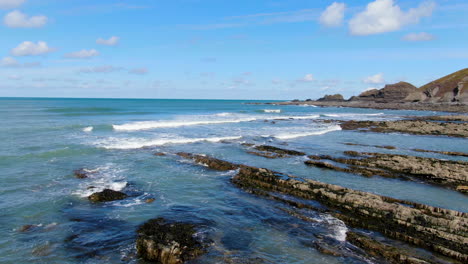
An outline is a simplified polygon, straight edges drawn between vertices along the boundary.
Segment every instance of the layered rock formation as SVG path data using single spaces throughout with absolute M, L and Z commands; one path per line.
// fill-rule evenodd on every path
M 468 261 L 468 215 L 465 213 L 387 197 L 346 188 L 339 186 L 296 177 L 272 171 L 267 169 L 235 164 L 230 163 L 232 167 L 238 168 L 238 173 L 232 178 L 232 182 L 238 186 L 250 192 L 260 195 L 265 195 L 298 207 L 313 209 L 310 205 L 290 200 L 285 197 L 274 196 L 273 193 L 285 194 L 304 199 L 317 201 L 328 208 L 329 213 L 351 226 L 377 231 L 388 237 L 404 241 L 411 244 L 425 248 L 463 262 Z M 382 256 L 392 261 L 400 257 L 411 260 L 406 263 L 425 263 L 412 257 L 402 256 L 398 253 L 391 252 L 391 248 L 371 246 L 368 251 Z M 199 155 L 184 156 L 194 159 L 200 159 L 209 160 L 208 167 L 214 169 L 220 166 L 214 165 L 221 160 Z M 368 240 L 351 235 L 350 241 L 364 248 L 369 246 Z M 222 161 L 222 168 L 227 161 Z
M 369 177 L 376 175 L 393 178 L 401 177 L 407 179 L 415 178 L 429 183 L 446 187 L 457 189 L 468 185 L 468 163 L 461 161 L 453 161 L 404 155 L 373 153 L 361 153 L 353 151 L 348 151 L 344 153 L 354 158 L 338 158 L 327 155 L 317 156 L 308 156 L 312 159 L 304 162 L 307 165 L 322 168 L 332 169 L 338 171 L 357 174 Z M 333 165 L 329 162 L 342 163 L 350 167 L 342 167 Z

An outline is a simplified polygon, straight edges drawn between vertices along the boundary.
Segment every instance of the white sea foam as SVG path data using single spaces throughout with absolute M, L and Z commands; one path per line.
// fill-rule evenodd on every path
M 248 122 L 260 120 L 272 120 L 276 119 L 283 120 L 291 119 L 298 120 L 311 119 L 315 119 L 319 117 L 319 115 L 290 116 L 283 116 L 280 115 L 276 116 L 271 116 L 267 117 L 263 116 L 250 116 L 227 119 L 217 119 L 195 120 L 197 121 L 189 120 L 179 120 L 157 121 L 148 121 L 136 122 L 128 123 L 120 125 L 112 125 L 113 129 L 117 131 L 133 131 L 148 130 L 162 128 L 174 128 L 186 126 L 209 125 L 220 124 L 235 123 Z M 214 116 L 223 117 L 230 116 L 230 113 L 221 113 Z M 212 116 L 208 116 L 205 118 L 212 118 Z
M 173 138 L 153 139 L 131 138 L 109 138 L 103 142 L 99 142 L 95 145 L 107 149 L 137 149 L 146 147 L 166 145 L 169 144 L 185 144 L 201 142 L 212 142 L 214 143 L 227 140 L 237 140 L 243 138 L 240 136 L 234 136 L 230 137 L 222 137 L 200 138 Z
M 82 129 L 82 131 L 87 132 L 92 132 L 93 131 L 93 127 L 91 126 L 87 127 L 86 127 Z
M 147 130 L 159 128 L 173 128 L 185 126 L 206 125 L 213 124 L 217 124 L 236 123 L 253 121 L 258 120 L 255 118 L 240 118 L 236 119 L 214 120 L 187 121 L 182 121 L 184 120 L 179 121 L 175 120 L 167 121 L 151 121 L 137 122 L 119 125 L 113 125 L 113 129 L 119 131 L 130 131 Z
M 323 215 L 323 222 L 327 223 L 327 224 L 331 227 L 332 231 L 329 235 L 337 240 L 342 242 L 346 241 L 346 232 L 347 234 L 348 229 L 344 222 L 336 218 L 329 215 Z
M 292 139 L 300 137 L 304 137 L 308 136 L 319 135 L 325 134 L 330 132 L 337 131 L 341 130 L 341 127 L 337 125 L 335 126 L 329 127 L 322 130 L 308 132 L 296 133 L 288 133 L 273 135 L 269 136 L 275 138 L 284 140 L 288 139 Z
M 364 116 L 380 116 L 385 114 L 383 113 L 335 113 L 332 113 L 328 114 L 323 114 L 323 116 L 330 117 L 347 117 Z
M 316 105 L 306 104 L 302 104 L 298 106 L 307 107 L 318 107 Z
M 72 193 L 84 198 L 87 197 L 96 192 L 100 192 L 106 189 L 110 189 L 116 191 L 120 191 L 127 186 L 127 182 L 121 176 L 121 170 L 110 165 L 108 166 L 100 167 L 96 169 L 88 171 L 95 172 L 89 176 L 83 183 L 79 185 L 79 189 Z
M 268 113 L 281 113 L 281 109 L 263 109 L 263 112 Z

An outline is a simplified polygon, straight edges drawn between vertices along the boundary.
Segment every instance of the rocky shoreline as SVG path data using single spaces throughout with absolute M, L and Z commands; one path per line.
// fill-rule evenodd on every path
M 432 135 L 457 137 L 461 137 L 465 138 L 468 137 L 468 124 L 464 121 L 451 121 L 454 119 L 446 118 L 440 118 L 439 120 L 445 122 L 437 122 L 437 120 L 431 121 L 433 117 L 429 117 L 424 120 L 421 118 L 405 120 L 389 121 L 356 121 L 352 120 L 348 121 L 334 121 L 340 123 L 341 128 L 344 130 L 356 130 L 366 132 L 391 133 L 393 132 L 404 133 L 419 135 Z M 466 120 L 460 117 L 456 120 Z M 322 122 L 333 122 L 329 120 L 325 120 Z
M 252 103 L 255 104 L 280 105 L 306 105 L 324 107 L 338 107 L 361 108 L 379 109 L 400 110 L 432 111 L 445 112 L 464 113 L 468 113 L 468 104 L 462 103 L 418 103 L 406 102 L 402 103 L 396 102 L 379 103 L 375 102 L 355 101 L 302 101 L 297 100 L 297 101 L 274 102 L 268 103 Z
M 284 174 L 266 169 L 231 163 L 204 155 L 180 153 L 182 157 L 189 158 L 213 170 L 224 170 L 228 167 L 239 170 L 232 180 L 235 185 L 251 193 L 264 196 L 286 203 L 294 207 L 316 209 L 310 205 L 275 195 L 275 193 L 288 195 L 302 199 L 317 201 L 328 208 L 327 211 L 350 226 L 376 231 L 381 233 L 390 238 L 400 240 L 432 251 L 462 262 L 468 261 L 468 214 L 459 212 L 387 197 L 355 190 L 334 185 Z M 407 263 L 437 263 L 437 261 L 427 261 L 415 256 L 405 255 L 385 245 L 373 244 L 372 249 L 369 245 L 369 238 L 363 238 L 352 234 L 350 242 L 374 254 L 378 254 L 391 262 L 403 260 Z

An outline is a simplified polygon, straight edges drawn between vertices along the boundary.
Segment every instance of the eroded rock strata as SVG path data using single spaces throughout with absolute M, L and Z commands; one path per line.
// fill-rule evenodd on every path
M 392 198 L 350 189 L 335 185 L 323 183 L 309 179 L 305 179 L 283 174 L 266 169 L 230 163 L 232 167 L 238 168 L 238 173 L 232 178 L 232 182 L 239 187 L 256 194 L 269 193 L 279 193 L 291 195 L 299 198 L 317 201 L 331 210 L 332 215 L 348 224 L 349 226 L 363 228 L 380 232 L 388 237 L 404 241 L 411 244 L 428 249 L 454 259 L 464 262 L 468 261 L 468 215 L 465 213 Z M 201 156 L 212 164 L 221 161 L 205 156 Z M 191 155 L 190 158 L 195 159 L 200 155 Z M 210 166 L 211 169 L 218 166 Z
M 187 223 L 169 222 L 162 218 L 157 218 L 148 221 L 139 227 L 138 232 L 137 230 L 138 236 L 136 243 L 136 247 L 138 256 L 148 261 L 152 261 L 163 264 L 179 264 L 197 257 L 205 252 L 204 246 L 194 237 L 196 231 L 194 225 Z
M 468 137 L 468 127 L 465 123 L 445 122 L 435 122 L 419 120 L 409 120 L 387 121 L 356 121 L 352 120 L 350 121 L 342 122 L 340 125 L 343 130 L 352 130 L 367 131 L 385 133 L 395 132 L 422 135 L 442 135 L 454 137 Z
M 373 153 L 362 153 L 354 151 L 346 151 L 345 154 L 354 158 L 342 158 L 332 157 L 328 155 L 312 155 L 308 157 L 312 159 L 304 162 L 307 165 L 330 169 L 338 171 L 357 174 L 368 177 L 376 175 L 386 177 L 411 179 L 416 178 L 429 183 L 451 188 L 456 189 L 460 186 L 468 186 L 468 162 L 458 161 L 442 160 L 431 158 L 404 155 Z M 337 166 L 324 160 L 332 161 L 333 162 L 343 164 L 349 166 L 343 167 Z

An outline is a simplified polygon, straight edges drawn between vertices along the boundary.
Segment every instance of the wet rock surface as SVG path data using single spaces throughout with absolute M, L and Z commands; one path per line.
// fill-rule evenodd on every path
M 435 122 L 419 120 L 409 120 L 387 121 L 356 121 L 352 120 L 341 123 L 340 125 L 343 130 L 352 130 L 367 131 L 385 133 L 395 132 L 422 135 L 440 135 L 455 137 L 468 137 L 468 125 L 463 123 L 445 122 Z
M 459 186 L 464 186 L 468 185 L 468 162 L 458 161 L 441 160 L 437 159 L 404 155 L 373 153 L 363 153 L 352 151 L 346 151 L 345 154 L 354 158 L 338 158 L 327 155 L 313 156 L 308 157 L 312 159 L 304 162 L 306 165 L 332 169 L 338 171 L 357 174 L 368 177 L 376 175 L 393 178 L 415 179 L 438 185 L 455 189 Z M 321 160 L 326 160 L 347 165 L 347 167 L 342 167 L 334 165 Z
M 196 232 L 194 225 L 188 223 L 170 222 L 162 218 L 157 218 L 148 221 L 138 228 L 138 237 L 136 243 L 137 252 L 138 256 L 148 261 L 164 264 L 178 264 L 195 258 L 201 255 L 205 252 L 205 248 L 194 236 Z
M 251 147 L 257 151 L 247 151 L 247 153 L 271 159 L 288 157 L 289 156 L 302 156 L 307 155 L 303 152 L 286 149 L 273 146 L 265 145 L 260 145 L 256 146 L 252 144 L 248 144 L 250 145 L 243 145 L 246 146 Z
M 176 154 L 184 158 L 191 159 L 198 163 L 205 165 L 210 168 L 215 170 L 226 171 L 233 170 L 237 168 L 237 166 L 236 166 L 231 163 L 221 160 L 209 157 L 203 155 L 187 153 L 183 152 L 180 152 Z
M 468 261 L 468 215 L 465 213 L 392 198 L 364 192 L 311 180 L 283 174 L 266 169 L 233 164 L 231 165 L 239 168 L 239 172 L 233 177 L 232 182 L 239 187 L 249 192 L 259 195 L 265 194 L 269 197 L 274 197 L 273 193 L 285 194 L 307 200 L 314 200 L 327 207 L 333 216 L 343 221 L 349 226 L 367 229 L 380 232 L 387 237 L 397 239 L 441 254 L 448 257 L 464 262 Z M 388 260 L 394 259 L 395 254 L 387 253 L 378 253 Z M 382 247 L 384 251 L 392 251 L 391 248 Z M 300 205 L 300 202 L 293 202 L 289 205 Z M 361 239 L 359 243 L 364 247 L 365 242 Z M 425 263 L 421 261 L 407 263 Z M 303 204 L 304 208 L 308 206 Z
M 94 172 L 95 171 L 84 168 L 79 168 L 81 169 L 74 170 L 73 173 L 74 174 L 76 178 L 82 179 L 87 178 L 94 173 Z
M 97 192 L 92 194 L 87 198 L 91 201 L 94 202 L 105 202 L 117 200 L 121 200 L 127 198 L 127 195 L 124 193 L 119 191 L 115 191 L 110 189 L 105 189 L 101 192 Z

